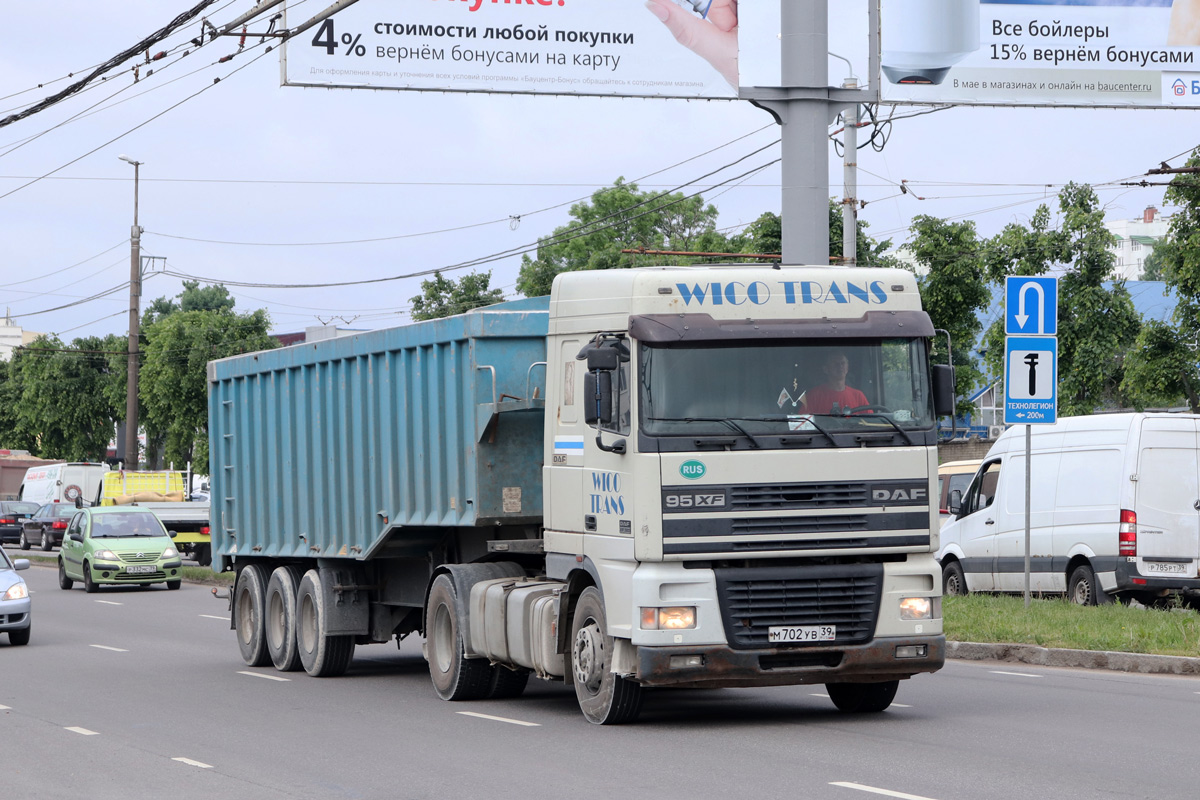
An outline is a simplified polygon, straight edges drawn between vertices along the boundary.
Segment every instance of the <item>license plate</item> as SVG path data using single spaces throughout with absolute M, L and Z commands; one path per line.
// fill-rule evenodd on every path
M 821 625 L 819 626 L 797 626 L 791 627 L 773 626 L 768 628 L 768 641 L 772 643 L 795 643 L 833 641 L 836 635 L 836 625 Z
M 157 568 L 153 565 L 132 565 L 126 567 L 126 574 L 145 574 L 154 573 Z
M 1190 564 L 1162 562 L 1143 562 L 1142 568 L 1145 573 L 1168 574 L 1186 574 L 1190 572 Z

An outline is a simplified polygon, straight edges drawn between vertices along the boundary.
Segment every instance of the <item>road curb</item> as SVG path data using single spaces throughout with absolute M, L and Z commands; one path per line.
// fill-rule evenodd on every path
M 966 660 L 992 660 L 1016 662 L 1040 666 L 1085 668 L 1147 674 L 1200 675 L 1200 658 L 1142 654 L 1110 651 L 1094 651 L 1052 648 L 1023 644 L 997 644 L 947 641 L 947 658 Z

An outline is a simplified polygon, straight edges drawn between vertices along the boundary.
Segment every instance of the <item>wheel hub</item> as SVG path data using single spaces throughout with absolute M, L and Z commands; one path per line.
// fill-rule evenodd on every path
M 577 631 L 572 654 L 573 675 L 576 682 L 594 690 L 598 688 L 602 676 L 603 654 L 602 634 L 594 621 Z

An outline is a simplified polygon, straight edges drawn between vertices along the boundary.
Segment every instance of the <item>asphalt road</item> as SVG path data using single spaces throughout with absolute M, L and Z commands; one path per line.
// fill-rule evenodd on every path
M 33 637 L 28 647 L 12 647 L 0 636 L 0 782 L 2 796 L 18 798 L 248 798 L 676 798 L 732 797 L 866 799 L 872 796 L 994 800 L 1041 797 L 1192 797 L 1200 775 L 1194 737 L 1200 705 L 1200 679 L 1033 667 L 984 662 L 950 662 L 942 672 L 903 683 L 894 706 L 882 715 L 850 717 L 836 713 L 820 686 L 753 690 L 661 691 L 650 694 L 639 723 L 602 729 L 585 723 L 568 688 L 534 680 L 523 699 L 450 704 L 435 698 L 417 642 L 359 647 L 347 676 L 329 679 L 243 666 L 228 622 L 227 603 L 213 598 L 208 587 L 186 584 L 176 593 L 161 587 L 60 591 L 54 569 L 35 566 L 24 573 L 33 593 Z

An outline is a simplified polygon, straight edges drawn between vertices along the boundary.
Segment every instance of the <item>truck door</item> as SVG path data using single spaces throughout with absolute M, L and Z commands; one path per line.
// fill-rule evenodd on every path
M 583 477 L 584 532 L 612 536 L 632 537 L 632 521 L 634 510 L 634 471 L 636 443 L 631 440 L 633 411 L 632 370 L 634 357 L 632 353 L 629 359 L 621 362 L 613 377 L 613 418 L 612 423 L 600 426 L 599 442 L 594 430 L 585 440 L 586 466 Z M 601 445 L 611 446 L 618 440 L 625 440 L 625 453 L 608 452 Z M 628 353 L 629 340 L 623 342 Z
M 1196 419 L 1151 417 L 1142 421 L 1135 487 L 1135 512 L 1137 516 L 1137 566 L 1140 573 L 1147 576 L 1197 578 L 1197 561 L 1200 557 L 1200 434 Z
M 969 591 L 987 591 L 995 589 L 996 527 L 996 516 L 994 504 L 998 489 L 1001 469 L 1001 460 L 994 460 L 984 464 L 973 480 L 963 500 L 963 506 L 958 518 L 959 542 L 964 554 L 963 566 Z

